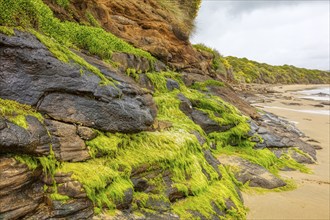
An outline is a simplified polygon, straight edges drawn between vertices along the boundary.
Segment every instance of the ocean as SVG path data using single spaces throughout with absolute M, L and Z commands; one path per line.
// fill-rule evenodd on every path
M 300 98 L 315 100 L 320 101 L 330 101 L 330 87 L 323 87 L 325 88 L 321 88 L 306 90 L 295 92 L 302 95 Z

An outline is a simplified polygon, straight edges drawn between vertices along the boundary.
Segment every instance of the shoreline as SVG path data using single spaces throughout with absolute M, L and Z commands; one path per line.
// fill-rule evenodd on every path
M 330 124 L 330 118 L 329 114 L 317 114 L 318 110 L 330 111 L 330 105 L 325 105 L 319 104 L 323 101 L 312 100 L 301 98 L 302 94 L 294 93 L 297 91 L 328 87 L 329 85 L 277 85 L 267 88 L 269 92 L 256 94 L 254 98 L 250 102 L 259 109 L 272 113 L 287 120 L 295 123 L 297 128 L 303 132 L 306 136 L 304 139 L 310 143 L 322 147 L 322 149 L 317 151 L 317 164 L 306 165 L 314 174 L 307 174 L 296 171 L 284 171 L 279 174 L 286 179 L 293 179 L 297 185 L 297 189 L 292 191 L 278 192 L 271 192 L 264 194 L 251 194 L 243 193 L 245 204 L 250 210 L 247 215 L 247 219 L 258 219 L 262 220 L 271 219 L 330 219 L 330 175 L 329 142 Z M 301 110 L 310 110 L 316 112 L 304 112 Z

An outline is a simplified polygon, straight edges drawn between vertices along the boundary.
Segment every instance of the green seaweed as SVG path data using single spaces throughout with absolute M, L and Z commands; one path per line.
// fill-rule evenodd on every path
M 199 90 L 202 91 L 208 91 L 207 87 L 211 86 L 222 87 L 226 85 L 223 82 L 215 80 L 205 80 L 207 81 L 200 82 L 196 82 L 190 87 L 193 89 Z
M 4 117 L 8 120 L 17 125 L 26 129 L 28 128 L 28 124 L 25 117 L 30 115 L 36 118 L 41 122 L 43 123 L 43 116 L 39 113 L 32 107 L 28 105 L 19 103 L 16 101 L 5 99 L 1 99 L 0 97 L 0 116 Z
M 2 26 L 0 26 L 0 33 L 2 33 L 6 35 L 11 36 L 15 35 L 14 28 L 10 27 Z

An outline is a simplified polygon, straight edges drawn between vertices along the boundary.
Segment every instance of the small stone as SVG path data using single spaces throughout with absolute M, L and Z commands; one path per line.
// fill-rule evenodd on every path
M 97 136 L 97 132 L 92 129 L 88 127 L 80 126 L 78 126 L 77 131 L 78 135 L 84 140 L 89 140 L 93 139 Z
M 166 84 L 167 89 L 170 91 L 174 90 L 175 89 L 179 89 L 180 87 L 179 83 L 174 80 L 170 79 L 167 79 Z

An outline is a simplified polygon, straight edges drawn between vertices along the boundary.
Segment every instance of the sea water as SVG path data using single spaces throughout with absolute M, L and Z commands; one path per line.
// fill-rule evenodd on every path
M 309 99 L 311 100 L 324 101 L 330 101 L 330 87 L 323 87 L 325 88 L 320 88 L 307 90 L 299 91 L 296 93 L 303 95 L 299 98 Z
M 297 94 L 302 95 L 298 98 L 313 100 L 318 101 L 326 101 L 330 102 L 330 87 L 323 87 L 321 88 L 311 89 L 294 92 Z M 279 109 L 289 111 L 299 112 L 311 114 L 326 115 L 330 115 L 330 110 L 328 106 L 327 107 L 326 105 L 324 109 L 294 109 L 282 107 L 272 106 L 262 106 L 265 108 Z

